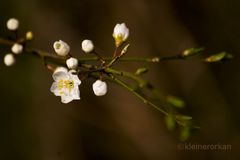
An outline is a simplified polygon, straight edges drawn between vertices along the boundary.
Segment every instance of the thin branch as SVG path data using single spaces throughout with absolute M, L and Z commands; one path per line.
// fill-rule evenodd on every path
M 129 78 L 137 82 L 139 86 L 142 86 L 146 84 L 148 82 L 144 80 L 137 76 L 132 73 L 126 71 L 122 71 L 116 70 L 112 68 L 106 68 L 105 71 L 106 73 L 110 73 L 112 74 L 121 76 Z
M 167 116 L 170 114 L 164 110 L 160 108 L 156 105 L 151 102 L 144 97 L 134 90 L 131 86 L 117 78 L 111 74 L 110 75 L 110 76 L 112 79 L 113 80 L 121 86 L 123 87 L 132 93 L 146 104 L 161 112 L 162 113 Z
M 111 57 L 101 57 L 106 61 L 110 61 L 108 65 L 109 67 L 118 60 L 118 61 L 123 62 L 144 62 L 157 63 L 161 61 L 176 60 L 183 60 L 187 59 L 185 58 L 180 55 L 169 56 L 157 57 L 150 58 L 144 57 L 121 57 L 125 54 L 121 55 L 120 53 L 120 55 L 113 58 Z M 45 57 L 47 59 L 58 59 L 62 60 L 66 59 L 65 57 L 61 57 L 55 54 L 39 50 L 30 48 L 25 48 L 25 51 L 29 52 L 33 54 L 41 57 Z M 98 55 L 93 57 L 82 57 L 78 59 L 80 63 L 95 61 L 98 61 L 99 59 Z M 16 41 L 0 38 L 0 44 L 7 45 L 13 45 L 15 42 Z

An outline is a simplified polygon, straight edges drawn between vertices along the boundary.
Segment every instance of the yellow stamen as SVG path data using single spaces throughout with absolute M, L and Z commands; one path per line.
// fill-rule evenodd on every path
M 74 87 L 74 82 L 70 80 L 66 80 L 62 79 L 58 81 L 58 86 L 57 86 L 59 90 L 62 90 L 64 88 L 69 90 L 70 93 L 71 91 Z M 61 91 L 60 94 L 63 94 Z

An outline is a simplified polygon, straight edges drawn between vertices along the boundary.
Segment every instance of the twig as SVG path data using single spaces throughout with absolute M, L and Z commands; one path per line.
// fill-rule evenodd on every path
M 132 93 L 146 104 L 161 112 L 162 113 L 167 116 L 170 114 L 164 110 L 160 108 L 156 105 L 151 102 L 137 92 L 130 86 L 124 82 L 117 78 L 111 74 L 109 75 L 112 79 L 113 80 L 121 86 L 123 87 Z

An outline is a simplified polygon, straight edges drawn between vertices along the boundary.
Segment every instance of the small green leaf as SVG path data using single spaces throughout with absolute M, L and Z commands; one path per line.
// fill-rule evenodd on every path
M 165 123 L 168 129 L 170 130 L 174 130 L 175 129 L 175 125 L 176 123 L 174 117 L 172 115 L 168 115 L 166 116 L 165 117 Z
M 175 107 L 180 108 L 184 108 L 185 106 L 185 102 L 181 99 L 177 97 L 173 96 L 167 96 L 167 99 L 166 99 L 168 103 Z
M 180 140 L 182 141 L 186 141 L 190 136 L 190 128 L 186 126 L 186 127 L 181 128 L 180 133 Z
M 192 48 L 186 49 L 186 50 L 182 52 L 181 56 L 183 57 L 187 57 L 195 55 L 199 53 L 205 49 L 202 47 L 200 48 Z
M 135 73 L 135 75 L 141 75 L 149 71 L 148 70 L 148 69 L 144 67 L 140 68 L 138 68 Z
M 181 115 L 177 115 L 175 116 L 177 120 L 182 121 L 187 121 L 192 119 L 192 117 L 191 116 Z

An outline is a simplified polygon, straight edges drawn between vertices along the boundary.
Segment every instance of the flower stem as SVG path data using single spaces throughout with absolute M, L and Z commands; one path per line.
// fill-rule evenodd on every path
M 151 102 L 144 97 L 133 89 L 131 86 L 117 78 L 111 74 L 110 75 L 111 79 L 121 86 L 123 87 L 132 93 L 146 104 L 161 112 L 162 113 L 167 116 L 168 115 L 170 114 L 164 110 L 160 108 L 156 105 Z
M 129 72 L 116 70 L 112 68 L 107 68 L 106 67 L 105 72 L 110 73 L 116 75 L 117 75 L 129 78 L 137 82 L 139 86 L 142 86 L 146 84 L 147 82 L 139 77 L 135 75 L 134 74 Z

